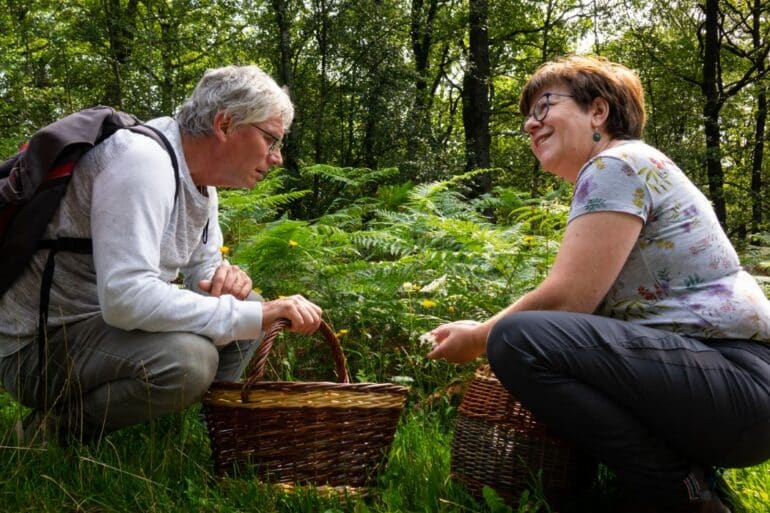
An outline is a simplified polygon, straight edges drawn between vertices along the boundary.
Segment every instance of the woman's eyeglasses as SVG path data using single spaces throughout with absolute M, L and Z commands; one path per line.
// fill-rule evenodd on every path
M 551 96 L 572 97 L 574 95 L 567 94 L 546 92 L 538 98 L 530 112 L 530 113 L 524 116 L 521 126 L 521 131 L 526 132 L 525 127 L 526 123 L 531 116 L 537 121 L 540 122 L 544 120 L 548 113 L 551 105 L 550 100 Z

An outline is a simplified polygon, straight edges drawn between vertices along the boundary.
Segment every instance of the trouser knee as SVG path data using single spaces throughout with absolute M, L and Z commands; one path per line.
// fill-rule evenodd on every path
M 519 312 L 502 317 L 491 329 L 487 341 L 487 350 L 492 359 L 497 360 L 501 358 L 508 359 L 515 359 L 518 357 L 527 358 L 530 353 L 536 351 L 533 342 L 537 341 L 543 337 L 542 331 L 543 323 L 547 321 L 547 312 Z
M 217 371 L 219 360 L 217 349 L 211 341 L 204 337 L 187 333 L 169 334 L 164 349 L 166 362 L 163 369 L 158 372 L 153 384 L 162 395 L 167 395 L 167 400 L 174 401 L 176 408 L 182 409 L 198 401 L 208 389 L 213 381 Z
M 517 387 L 515 382 L 527 375 L 527 369 L 532 360 L 525 334 L 526 328 L 530 321 L 526 313 L 509 315 L 499 320 L 491 329 L 487 339 L 487 356 L 491 369 L 502 383 L 510 390 Z
M 550 312 L 520 312 L 503 317 L 491 329 L 487 338 L 487 359 L 492 370 L 503 385 L 512 393 L 517 395 L 525 389 L 531 386 L 538 369 L 542 369 L 548 359 L 547 355 L 553 334 L 549 332 Z

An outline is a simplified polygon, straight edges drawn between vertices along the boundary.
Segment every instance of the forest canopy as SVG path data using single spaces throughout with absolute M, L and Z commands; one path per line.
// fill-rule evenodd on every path
M 618 61 L 638 71 L 645 87 L 649 121 L 643 137 L 669 155 L 709 197 L 734 240 L 769 228 L 770 166 L 766 147 L 770 3 L 757 0 L 652 1 L 508 0 L 269 0 L 143 0 L 7 0 L 0 14 L 0 148 L 7 157 L 38 127 L 74 110 L 97 104 L 111 105 L 145 119 L 173 113 L 206 69 L 227 64 L 257 63 L 289 89 L 298 114 L 285 143 L 284 157 L 288 189 L 312 189 L 320 186 L 302 169 L 316 164 L 371 169 L 397 169 L 388 175 L 388 183 L 425 182 L 476 169 L 490 169 L 476 177 L 468 193 L 479 197 L 502 183 L 537 197 L 552 191 L 556 183 L 538 167 L 519 128 L 518 95 L 529 74 L 541 63 L 569 53 L 590 53 Z M 322 211 L 323 194 L 313 194 L 292 206 L 294 216 L 308 220 Z

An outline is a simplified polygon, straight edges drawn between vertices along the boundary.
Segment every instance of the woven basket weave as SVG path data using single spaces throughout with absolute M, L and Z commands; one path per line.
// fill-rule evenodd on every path
M 451 453 L 451 471 L 453 477 L 463 483 L 468 491 L 476 497 L 481 497 L 483 486 L 490 486 L 509 504 L 516 502 L 524 490 L 532 488 L 537 481 L 540 472 L 544 494 L 550 505 L 557 507 L 576 492 L 579 471 L 577 453 L 571 445 L 549 433 L 547 429 L 503 387 L 486 365 L 476 371 L 459 407 Z
M 252 470 L 259 478 L 273 483 L 355 488 L 369 486 L 388 451 L 408 392 L 406 387 L 390 384 L 351 384 L 339 340 L 327 324 L 322 323 L 319 330 L 331 349 L 339 382 L 303 382 L 261 381 L 269 352 L 278 333 L 290 324 L 287 320 L 279 320 L 266 334 L 247 369 L 245 383 L 215 382 L 204 397 L 202 410 L 208 427 L 215 470 L 220 474 Z

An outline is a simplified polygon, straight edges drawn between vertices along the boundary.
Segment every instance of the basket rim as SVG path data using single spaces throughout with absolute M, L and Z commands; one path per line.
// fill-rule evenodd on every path
M 239 383 L 228 382 L 216 387 L 211 387 L 201 399 L 203 406 L 254 409 L 307 408 L 357 409 L 394 408 L 402 409 L 406 401 L 408 389 L 400 385 L 380 384 L 369 384 L 331 383 L 259 382 L 244 396 Z
M 329 381 L 279 381 L 260 381 L 254 384 L 250 387 L 250 391 L 259 390 L 312 389 L 321 390 L 336 390 L 370 392 L 387 392 L 397 394 L 407 395 L 410 388 L 406 386 L 392 383 L 373 383 L 369 382 L 359 383 L 341 383 Z M 243 381 L 215 381 L 210 387 L 208 393 L 219 389 L 226 390 L 241 390 L 243 386 Z

